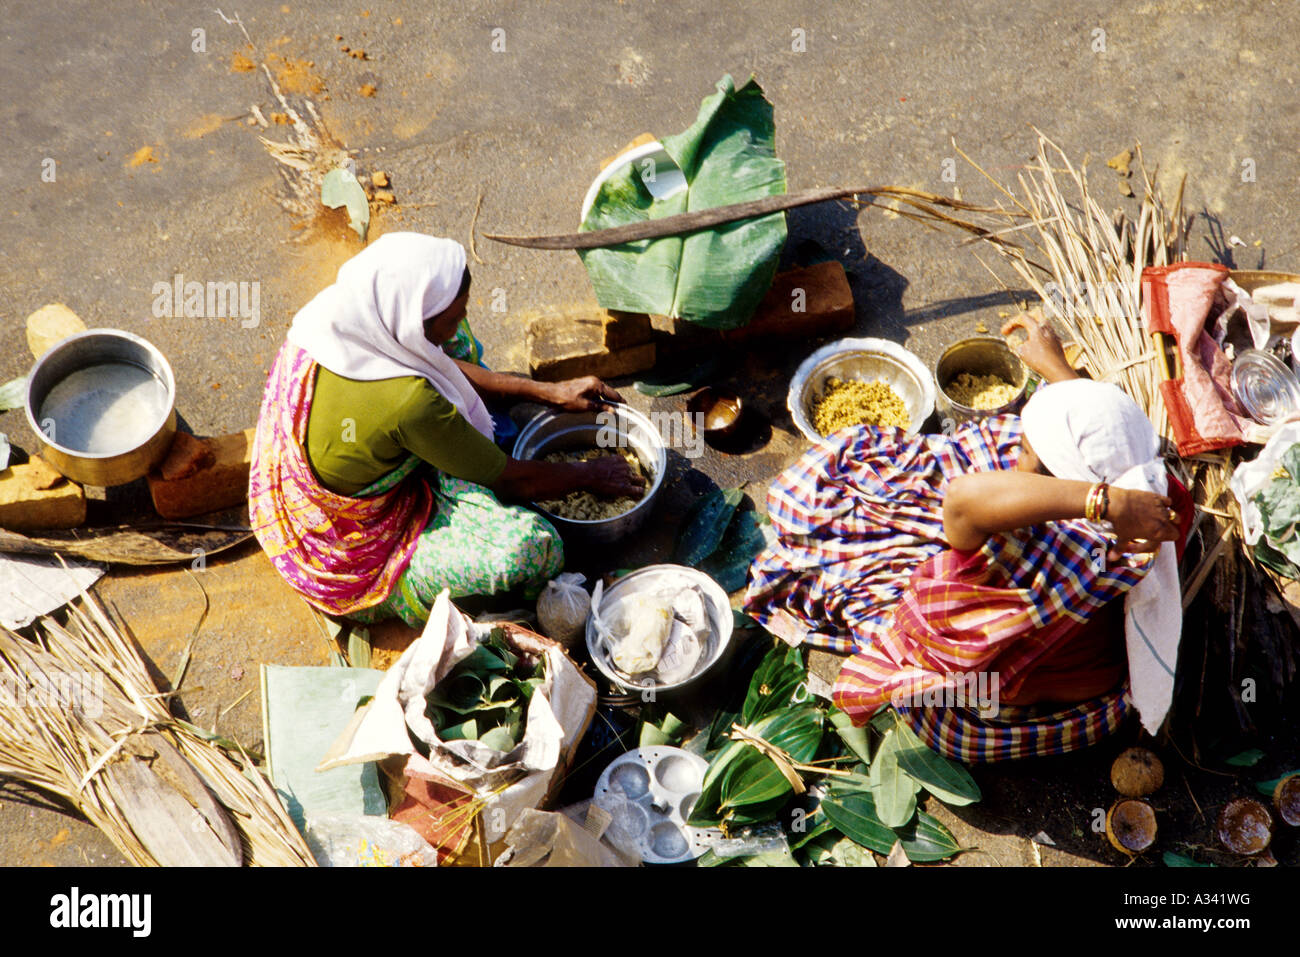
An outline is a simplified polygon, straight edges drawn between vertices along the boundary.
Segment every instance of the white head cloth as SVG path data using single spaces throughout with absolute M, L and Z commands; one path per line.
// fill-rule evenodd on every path
M 423 320 L 444 310 L 457 296 L 466 264 L 466 252 L 459 242 L 410 232 L 398 232 L 385 234 L 340 267 L 335 283 L 320 292 L 295 315 L 287 339 L 305 350 L 317 363 L 339 376 L 365 381 L 414 375 L 427 379 L 481 433 L 490 438 L 493 434 L 492 419 L 482 400 L 451 357 L 424 337 Z
M 1165 494 L 1168 482 L 1155 430 L 1139 406 L 1116 385 L 1084 379 L 1061 381 L 1040 389 L 1027 403 L 1022 414 L 1024 435 L 1043 464 L 1057 478 L 1095 483 L 1104 482 L 1120 488 Z M 1154 734 L 1162 724 L 1172 701 L 1175 669 L 1182 622 L 1181 593 L 1174 543 L 1165 541 L 1157 551 L 1154 568 L 1127 594 L 1125 606 L 1126 643 L 1132 696 L 1145 729 Z

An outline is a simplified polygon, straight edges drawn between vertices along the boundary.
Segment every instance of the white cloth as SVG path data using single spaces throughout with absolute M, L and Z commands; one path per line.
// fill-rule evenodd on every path
M 341 377 L 366 381 L 414 375 L 423 377 L 481 433 L 490 438 L 494 435 L 491 417 L 483 401 L 449 355 L 425 338 L 423 321 L 447 308 L 459 290 L 466 264 L 466 250 L 457 242 L 416 233 L 398 232 L 385 234 L 340 267 L 335 283 L 318 293 L 294 318 L 287 339 L 305 350 L 317 363 Z
M 59 608 L 87 589 L 104 574 L 104 569 L 97 566 L 63 561 L 56 557 L 4 554 L 0 558 L 0 624 L 12 630 L 23 627 L 41 615 L 47 614 Z
M 1165 494 L 1169 484 L 1155 431 L 1140 407 L 1114 384 L 1078 379 L 1054 383 L 1039 390 L 1026 405 L 1022 414 L 1024 435 L 1044 466 L 1056 477 L 1075 481 L 1104 482 L 1116 487 Z M 1126 595 L 1125 626 L 1131 693 L 1145 730 L 1154 734 L 1162 724 L 1172 702 L 1174 678 L 1182 621 L 1181 591 L 1174 543 L 1165 541 L 1157 551 L 1153 569 Z

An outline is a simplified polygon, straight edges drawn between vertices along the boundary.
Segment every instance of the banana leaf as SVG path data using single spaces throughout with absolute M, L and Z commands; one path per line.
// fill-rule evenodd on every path
M 922 811 L 918 811 L 914 821 L 903 827 L 894 829 L 909 860 L 915 863 L 921 863 L 947 859 L 964 850 L 953 835 L 941 822 Z
M 770 286 L 788 233 L 783 211 L 688 234 L 579 251 L 602 308 L 679 317 L 710 328 L 734 328 L 747 324 Z M 703 100 L 696 122 L 682 133 L 661 139 L 664 149 L 685 179 L 686 187 L 656 199 L 647 181 L 657 183 L 660 170 L 641 163 L 630 163 L 603 183 L 580 227 L 585 232 L 786 193 L 785 163 L 775 157 L 773 108 L 753 78 L 738 90 L 730 74 L 718 81 L 715 92 Z
M 719 751 L 710 764 L 688 823 L 694 826 L 715 826 L 724 819 L 738 823 L 760 823 L 779 811 L 793 788 L 774 762 L 756 748 L 740 741 L 732 741 Z M 823 712 L 818 707 L 810 705 L 777 711 L 748 726 L 747 730 L 789 753 L 796 762 L 807 762 L 815 756 L 821 741 Z M 754 808 L 751 814 L 741 813 L 746 806 Z
M 756 511 L 744 511 L 736 510 L 719 544 L 713 553 L 697 567 L 711 577 L 729 594 L 745 587 L 751 563 L 767 544 L 763 526 Z
M 741 725 L 749 725 L 778 708 L 786 706 L 807 676 L 801 651 L 778 640 L 759 665 L 750 681 L 741 716 Z
M 963 806 L 979 801 L 982 795 L 979 786 L 964 767 L 938 754 L 921 741 L 909 725 L 900 718 L 896 718 L 895 726 L 892 730 L 898 741 L 897 762 L 900 768 L 917 781 L 928 791 L 946 804 L 953 806 Z
M 878 815 L 882 823 L 889 827 L 896 828 L 904 826 L 913 816 L 917 808 L 916 794 L 920 787 L 919 783 L 898 765 L 903 739 L 895 729 L 886 733 L 871 764 L 869 777 L 871 790 Z
M 912 862 L 919 863 L 946 859 L 964 850 L 943 824 L 924 812 L 918 811 L 914 820 L 900 828 L 889 828 L 880 819 L 871 793 L 860 786 L 844 787 L 838 778 L 820 806 L 827 817 L 844 835 L 860 845 L 883 854 L 888 854 L 896 841 L 901 841 L 904 851 Z
M 1266 795 L 1271 796 L 1279 783 L 1285 778 L 1295 774 L 1300 773 L 1300 769 L 1296 769 L 1285 773 L 1275 778 L 1264 781 L 1256 782 L 1256 790 L 1260 793 Z
M 899 837 L 896 833 L 881 822 L 876 812 L 874 801 L 869 791 L 854 789 L 845 791 L 834 787 L 822 802 L 821 807 L 829 821 L 843 834 L 858 844 L 882 854 L 888 854 Z
M 869 735 L 867 727 L 860 727 L 854 726 L 850 717 L 846 713 L 833 708 L 829 712 L 829 719 L 847 749 L 864 762 L 869 763 L 871 759 L 870 752 Z
M 722 490 L 715 489 L 707 493 L 695 502 L 685 516 L 676 544 L 674 556 L 676 563 L 690 567 L 696 567 L 717 549 L 736 510 L 743 498 L 743 494 L 739 488 Z

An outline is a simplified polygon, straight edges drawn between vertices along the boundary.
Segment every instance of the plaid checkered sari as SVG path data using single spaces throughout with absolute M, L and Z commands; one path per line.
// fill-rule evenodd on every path
M 1121 596 L 1142 578 L 1150 564 L 1106 566 L 1106 539 L 1085 521 L 1057 522 L 994 537 L 978 553 L 954 553 L 943 539 L 942 502 L 948 481 L 966 472 L 1014 468 L 1019 456 L 1020 422 L 1016 416 L 1002 416 L 964 425 L 952 435 L 906 436 L 901 430 L 864 427 L 841 430 L 812 448 L 778 478 L 768 493 L 768 509 L 779 540 L 754 561 L 745 610 L 780 637 L 837 652 L 852 652 L 835 686 L 836 705 L 862 724 L 882 703 L 952 700 L 953 677 L 991 671 L 1009 695 L 1019 689 L 1027 672 L 1105 604 Z M 1063 752 L 1090 744 L 1119 727 L 1132 705 L 1120 691 L 1058 711 L 1002 706 L 996 717 L 982 717 L 974 707 L 900 707 L 900 711 L 936 750 L 966 762 L 990 761 Z

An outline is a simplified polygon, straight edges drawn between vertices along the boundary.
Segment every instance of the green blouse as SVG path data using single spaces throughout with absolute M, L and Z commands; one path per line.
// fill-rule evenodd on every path
M 497 480 L 509 459 L 503 451 L 468 422 L 424 377 L 408 376 L 370 381 L 351 380 L 318 367 L 307 431 L 307 457 L 320 482 L 339 494 L 354 495 L 394 469 L 412 454 L 449 475 L 487 487 Z

